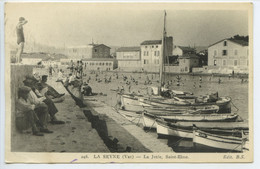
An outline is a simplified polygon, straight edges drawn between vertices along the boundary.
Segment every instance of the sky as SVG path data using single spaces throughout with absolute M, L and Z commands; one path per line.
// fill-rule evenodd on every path
M 18 22 L 19 17 L 24 16 L 28 22 L 24 27 L 24 32 L 26 41 L 34 42 L 57 47 L 62 46 L 71 46 L 86 45 L 92 43 L 92 39 L 96 43 L 102 43 L 111 46 L 139 46 L 142 41 L 147 40 L 156 40 L 162 38 L 164 9 L 167 13 L 166 24 L 167 35 L 173 37 L 174 41 L 174 45 L 190 46 L 207 46 L 222 39 L 231 37 L 237 34 L 242 35 L 248 35 L 248 11 L 239 7 L 236 10 L 236 5 L 224 6 L 211 5 L 206 8 L 202 5 L 168 4 L 126 4 L 68 3 L 8 3 L 5 9 L 5 24 L 6 42 L 15 43 L 16 40 L 15 27 Z

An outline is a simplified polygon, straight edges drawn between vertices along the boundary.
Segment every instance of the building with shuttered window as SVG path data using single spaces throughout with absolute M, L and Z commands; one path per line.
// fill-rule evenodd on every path
M 230 38 L 228 39 L 224 39 L 213 44 L 208 47 L 208 68 L 211 69 L 215 69 L 224 70 L 222 69 L 228 70 L 225 72 L 236 73 L 248 73 L 249 59 L 249 52 L 248 43 L 247 41 L 232 39 L 234 38 Z

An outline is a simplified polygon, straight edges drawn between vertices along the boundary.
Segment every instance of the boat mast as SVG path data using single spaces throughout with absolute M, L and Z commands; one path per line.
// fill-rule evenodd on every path
M 160 61 L 160 80 L 159 93 L 160 96 L 161 92 L 163 80 L 162 82 L 163 79 L 162 76 L 163 76 L 164 66 L 164 62 L 165 48 L 166 32 L 166 11 L 164 11 L 164 23 L 163 30 L 162 45 L 162 49 Z

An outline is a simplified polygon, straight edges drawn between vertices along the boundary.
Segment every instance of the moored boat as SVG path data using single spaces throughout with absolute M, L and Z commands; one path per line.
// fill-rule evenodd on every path
M 149 105 L 145 105 L 147 104 L 140 105 L 139 101 L 138 100 L 139 97 L 143 97 L 141 96 L 126 94 L 121 94 L 120 97 L 120 101 L 121 105 L 120 105 L 122 110 L 131 111 L 137 112 L 138 111 L 142 111 L 144 110 L 144 106 L 151 106 Z
M 128 120 L 136 124 L 142 123 L 142 114 L 138 113 L 132 112 L 127 111 L 118 109 L 117 111 L 116 109 L 117 112 Z
M 212 122 L 223 121 L 237 121 L 235 120 L 239 117 L 238 116 L 237 114 L 180 114 L 164 115 L 160 115 L 159 116 L 160 112 L 154 113 L 153 111 L 152 113 L 148 112 L 144 112 L 143 115 L 145 117 L 149 117 L 155 119 L 160 118 L 158 119 L 163 119 L 166 121 L 170 121 L 174 122 L 179 121 L 201 121 L 199 122 L 208 121 Z
M 174 90 L 170 90 L 166 87 L 165 78 L 165 61 L 167 57 L 167 43 L 166 20 L 166 11 L 164 14 L 164 22 L 162 38 L 161 44 L 162 46 L 162 52 L 159 58 L 159 87 L 152 87 L 153 92 L 152 93 L 159 96 L 153 96 L 147 97 L 132 95 L 127 95 L 121 94 L 121 102 L 123 110 L 136 111 L 140 111 L 144 110 L 142 106 L 148 107 L 146 106 L 156 106 L 164 108 L 169 107 L 176 109 L 188 109 L 211 105 L 216 105 L 220 107 L 218 113 L 231 113 L 231 97 L 218 97 L 218 92 L 215 93 L 202 98 L 192 96 L 191 98 L 196 101 L 193 103 L 185 99 L 180 98 L 183 97 L 190 97 L 192 93 Z M 181 78 L 178 75 L 177 77 L 178 84 Z M 172 98 L 165 98 L 170 97 Z
M 195 125 L 193 126 L 182 126 L 178 124 L 169 122 L 159 119 L 156 120 L 157 128 L 157 132 L 158 136 L 162 135 L 179 137 L 186 138 L 193 138 L 193 130 Z M 236 129 L 217 128 L 212 128 L 209 126 L 210 127 L 205 127 L 199 128 L 200 130 L 211 133 L 212 134 L 219 134 L 227 136 L 237 136 L 241 137 L 242 136 L 240 131 L 242 130 Z
M 194 99 L 197 97 L 193 95 L 194 94 L 190 92 L 180 91 L 175 90 L 164 88 L 166 87 L 162 87 L 161 90 L 163 92 L 169 92 L 173 95 L 183 99 Z M 159 87 L 155 86 L 150 86 L 150 87 L 152 90 L 153 95 L 158 96 L 159 94 Z
M 209 128 L 216 129 L 233 130 L 239 130 L 248 131 L 249 129 L 248 127 L 248 123 L 244 122 L 234 121 L 236 122 L 222 122 L 224 121 L 216 122 L 205 122 L 195 121 L 191 122 L 187 121 L 178 121 L 174 123 L 173 124 L 177 126 L 188 127 L 193 127 L 194 125 L 199 128 Z
M 229 97 L 219 97 L 217 101 L 215 102 L 195 102 L 193 103 L 183 99 L 180 99 L 176 97 L 170 99 L 162 98 L 149 98 L 139 97 L 138 100 L 140 105 L 149 106 L 165 107 L 169 107 L 177 109 L 186 109 L 199 108 L 205 106 L 211 105 L 215 105 L 219 106 L 219 110 L 218 113 L 231 113 L 231 98 Z
M 210 106 L 205 106 L 194 108 L 196 107 L 189 109 L 176 109 L 169 107 L 160 107 L 150 106 L 144 107 L 144 110 L 151 113 L 161 112 L 157 115 L 163 115 L 180 114 L 208 114 L 217 113 L 219 109 L 219 107 L 215 105 L 208 105 Z
M 220 152 L 218 151 L 231 152 L 242 152 L 245 143 L 245 139 L 241 137 L 231 136 L 224 136 L 216 134 L 212 134 L 196 129 L 197 130 L 193 130 L 193 140 L 194 148 L 199 151 Z
M 156 129 L 157 128 L 157 124 L 156 119 L 157 116 L 153 116 L 149 115 L 148 114 L 143 112 L 142 115 L 142 119 L 143 127 L 146 128 L 155 128 Z
M 231 99 L 228 97 L 223 98 L 221 97 L 215 104 L 213 103 L 191 103 L 183 99 L 180 99 L 176 97 L 172 99 L 168 99 L 158 96 L 153 96 L 150 98 L 139 95 L 121 94 L 120 97 L 121 107 L 123 110 L 132 111 L 141 111 L 146 110 L 143 108 L 147 108 L 149 109 L 151 107 L 155 108 L 159 108 L 171 110 L 175 109 L 180 110 L 200 110 L 201 112 L 208 113 L 215 113 L 213 112 L 221 113 L 230 113 L 231 107 L 230 108 L 230 103 Z M 222 106 L 221 111 L 219 106 Z M 227 112 L 224 112 L 224 110 L 227 110 Z
M 176 127 L 167 125 L 167 123 L 161 120 L 156 120 L 156 124 L 158 137 L 162 136 L 160 135 L 168 136 L 172 136 L 186 138 L 191 138 L 189 139 L 193 138 L 193 130 L 191 130 L 187 128 Z

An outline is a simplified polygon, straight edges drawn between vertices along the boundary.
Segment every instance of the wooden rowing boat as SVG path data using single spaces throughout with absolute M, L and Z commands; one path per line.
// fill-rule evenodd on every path
M 205 102 L 193 103 L 183 99 L 180 99 L 176 97 L 171 99 L 159 98 L 149 98 L 139 97 L 138 100 L 140 105 L 149 106 L 165 107 L 169 107 L 177 109 L 185 109 L 200 108 L 204 106 L 215 105 L 219 106 L 219 110 L 218 113 L 231 113 L 231 98 L 229 97 L 219 97 L 219 99 L 215 102 Z
M 177 114 L 169 116 L 170 115 L 157 115 L 160 113 L 155 114 L 146 112 L 143 112 L 142 115 L 143 124 L 144 128 L 157 128 L 156 118 L 157 119 L 162 119 L 169 122 L 178 122 L 182 121 L 189 122 L 219 122 L 230 121 L 234 121 L 237 119 L 238 115 L 236 114 L 196 114 L 192 115 L 188 114 Z
M 154 114 L 158 112 L 160 113 L 157 115 L 164 115 L 181 114 L 208 114 L 217 113 L 219 109 L 219 107 L 215 105 L 208 105 L 210 106 L 205 106 L 196 108 L 186 109 L 176 109 L 169 107 L 163 107 L 165 108 L 152 106 L 144 107 L 145 112 L 146 111 Z
M 188 127 L 193 127 L 194 125 L 199 128 L 207 128 L 216 129 L 233 130 L 241 130 L 245 131 L 249 130 L 248 125 L 248 123 L 244 122 L 237 122 L 239 121 L 231 122 L 221 122 L 223 121 L 217 122 L 205 122 L 195 121 L 191 122 L 187 121 L 178 121 L 174 123 L 173 124 L 177 126 Z
M 208 121 L 212 122 L 223 121 L 237 121 L 235 120 L 239 117 L 238 116 L 237 114 L 181 114 L 163 115 L 159 115 L 157 114 L 162 114 L 161 112 L 153 113 L 148 112 L 144 112 L 143 115 L 144 117 L 148 117 L 148 116 L 155 119 L 160 118 L 158 119 L 163 119 L 167 121 L 173 121 L 171 122 L 180 121 L 198 121 L 203 122 Z
M 172 136 L 186 138 L 193 138 L 193 130 L 195 125 L 193 126 L 182 126 L 178 124 L 168 122 L 158 119 L 156 121 L 157 128 L 157 132 L 158 136 L 164 135 L 168 136 Z M 205 126 L 198 129 L 208 132 L 212 134 L 219 134 L 227 136 L 237 136 L 241 137 L 241 130 L 237 129 L 226 129 L 206 127 Z
M 185 128 L 171 126 L 167 125 L 168 124 L 161 120 L 156 120 L 156 130 L 159 138 L 161 135 L 180 137 L 184 138 L 188 138 L 192 139 L 193 137 L 193 130 L 192 130 Z
M 137 112 L 143 111 L 144 110 L 144 106 L 151 106 L 149 105 L 145 105 L 147 104 L 141 105 L 140 104 L 138 100 L 139 97 L 143 97 L 142 96 L 138 96 L 127 94 L 122 94 L 120 97 L 120 101 L 121 105 L 120 106 L 122 110 Z
M 162 92 L 171 91 L 169 92 L 173 94 L 172 95 L 176 96 L 182 99 L 194 99 L 197 97 L 192 94 L 194 93 L 188 92 L 180 91 L 169 89 L 162 87 L 161 90 Z M 158 96 L 159 94 L 159 87 L 155 86 L 149 86 L 152 90 L 152 92 L 154 96 Z
M 131 112 L 123 110 L 117 109 L 116 111 L 122 116 L 131 122 L 137 125 L 142 124 L 142 114 L 138 113 L 140 114 L 133 112 Z
M 219 107 L 218 113 L 230 113 L 231 111 L 231 107 L 230 102 L 231 104 L 231 98 L 229 97 L 220 97 L 216 102 L 194 103 L 190 102 L 186 100 L 175 97 L 171 99 L 164 98 L 160 96 L 151 96 L 150 98 L 142 96 L 139 96 L 127 94 L 121 94 L 120 98 L 121 102 L 121 105 L 122 109 L 129 111 L 143 111 L 145 106 L 146 107 L 159 107 L 165 109 L 176 109 L 180 110 L 197 109 L 205 109 L 205 107 L 216 105 Z
M 224 136 L 216 134 L 213 134 L 196 129 L 196 130 L 193 131 L 193 142 L 195 150 L 200 151 L 218 152 L 222 151 L 227 152 L 242 152 L 246 141 L 245 139 L 241 137 L 229 136 Z

